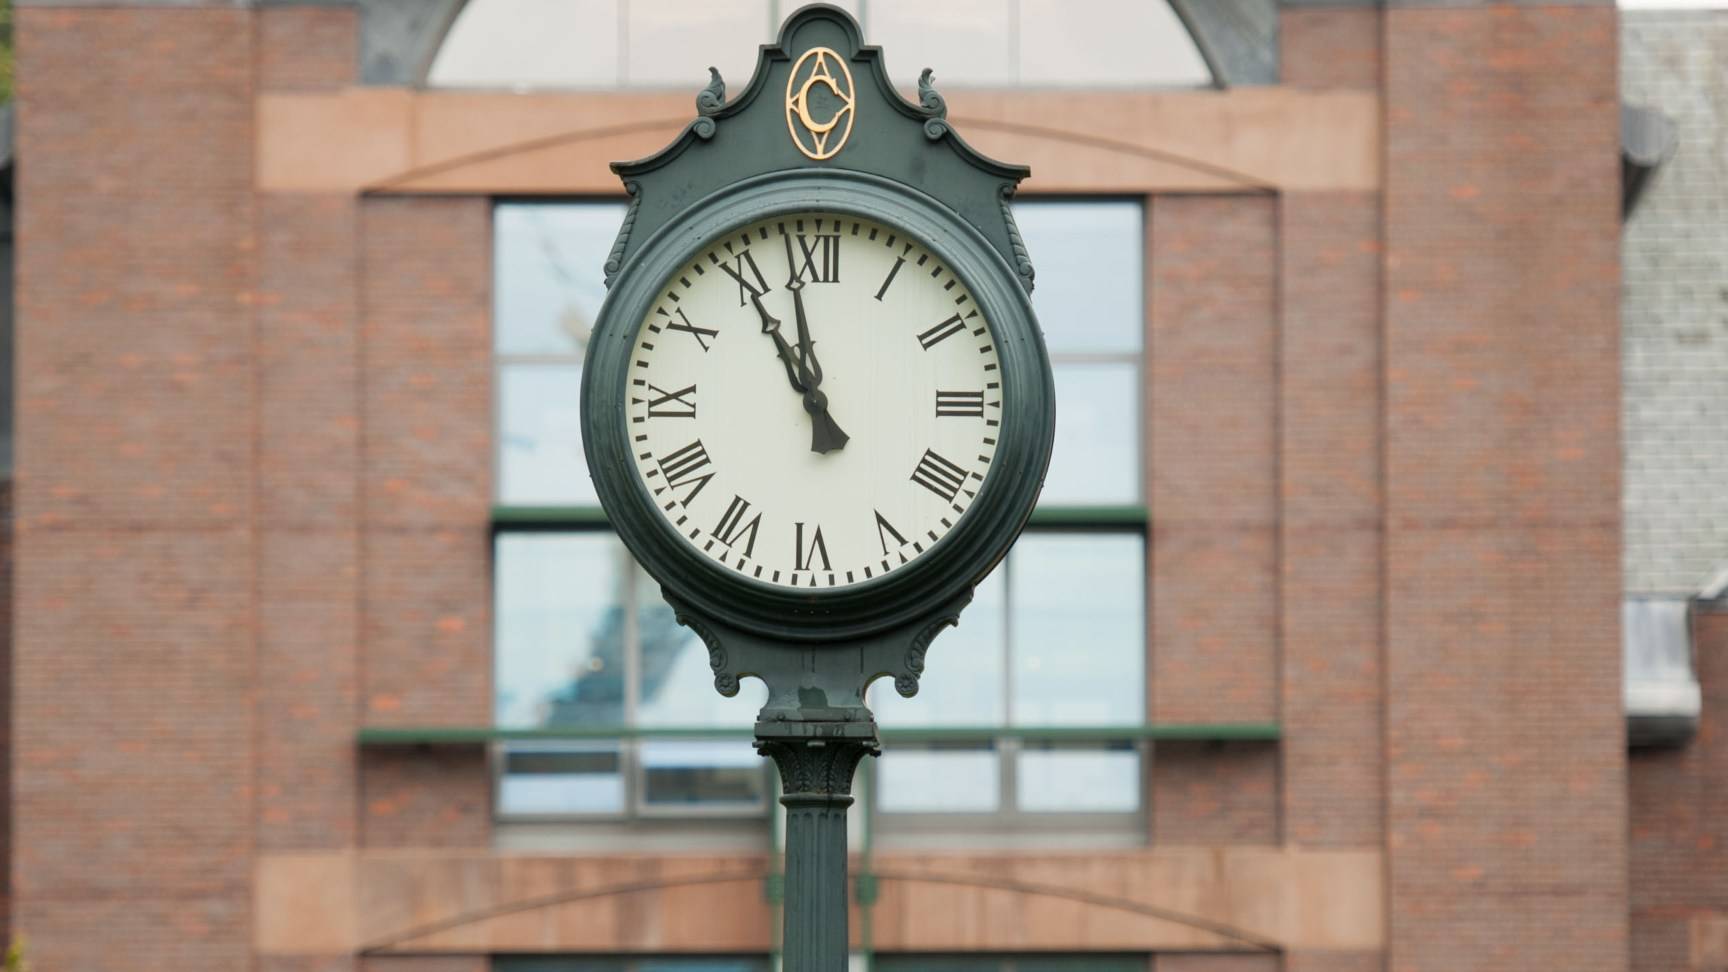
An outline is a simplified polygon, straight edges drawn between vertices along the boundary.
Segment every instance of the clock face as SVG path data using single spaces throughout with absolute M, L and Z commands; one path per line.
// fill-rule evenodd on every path
M 845 215 L 817 212 L 769 218 L 711 241 L 665 281 L 637 333 L 629 368 L 628 434 L 637 472 L 664 517 L 690 545 L 729 569 L 769 584 L 798 589 L 846 587 L 894 572 L 922 555 L 957 524 L 990 472 L 1000 429 L 1003 395 L 995 337 L 969 291 L 939 257 L 897 227 Z

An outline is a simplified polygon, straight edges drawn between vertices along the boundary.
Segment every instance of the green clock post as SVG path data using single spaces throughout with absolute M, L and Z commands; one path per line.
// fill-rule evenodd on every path
M 855 767 L 880 749 L 865 690 L 885 676 L 903 696 L 915 695 L 932 639 L 959 618 L 976 585 L 1007 553 L 1033 508 L 1051 453 L 1055 407 L 1049 364 L 1029 299 L 1034 274 L 1008 204 L 1027 168 L 988 160 L 958 137 L 925 70 L 916 104 L 900 97 L 855 21 L 841 9 L 819 4 L 795 12 L 760 56 L 751 82 L 730 101 L 718 72 L 696 99 L 698 115 L 669 147 L 644 160 L 613 165 L 632 201 L 605 267 L 610 292 L 591 338 L 581 393 L 588 465 L 609 520 L 685 623 L 704 639 L 718 692 L 731 697 L 744 676 L 764 680 L 770 694 L 755 723 L 756 747 L 778 765 L 787 813 L 784 953 L 789 972 L 840 972 L 847 964 L 846 817 Z

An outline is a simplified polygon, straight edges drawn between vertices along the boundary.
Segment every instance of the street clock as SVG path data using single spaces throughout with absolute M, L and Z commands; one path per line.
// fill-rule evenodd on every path
M 855 764 L 876 750 L 876 726 L 863 700 L 870 682 L 887 676 L 903 696 L 916 694 L 926 652 L 1019 535 L 1036 501 L 1053 444 L 1054 398 L 1049 363 L 1030 302 L 1034 274 L 1008 204 L 1027 169 L 982 157 L 956 134 L 926 69 L 916 103 L 899 95 L 850 14 L 819 4 L 791 15 L 774 44 L 762 46 L 753 79 L 730 101 L 718 72 L 697 99 L 698 116 L 668 147 L 647 159 L 613 165 L 632 200 L 605 268 L 610 292 L 590 340 L 581 393 L 588 465 L 607 518 L 685 623 L 703 637 L 719 692 L 734 696 L 741 677 L 761 677 L 770 693 L 755 726 L 759 749 L 776 760 L 784 783 L 789 857 L 838 865 L 841 884 L 788 865 L 787 956 L 791 972 L 844 967 L 844 811 Z

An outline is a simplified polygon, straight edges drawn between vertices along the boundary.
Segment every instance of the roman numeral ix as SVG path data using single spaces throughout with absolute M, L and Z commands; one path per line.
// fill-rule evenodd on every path
M 662 417 L 673 418 L 696 418 L 696 406 L 695 397 L 697 388 L 695 384 L 678 390 L 669 392 L 651 383 L 647 386 L 651 392 L 659 397 L 650 397 L 647 403 L 647 417 L 652 418 Z
M 928 448 L 909 479 L 924 487 L 951 504 L 966 480 L 966 471 Z

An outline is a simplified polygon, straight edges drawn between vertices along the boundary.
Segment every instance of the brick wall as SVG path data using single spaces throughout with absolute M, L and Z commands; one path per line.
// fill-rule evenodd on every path
M 1148 502 L 1152 517 L 1149 617 L 1151 629 L 1150 718 L 1165 722 L 1263 722 L 1275 720 L 1276 556 L 1275 552 L 1276 456 L 1276 208 L 1272 198 L 1259 196 L 1159 196 L 1150 205 L 1150 330 L 1148 342 Z
M 1392 970 L 1626 970 L 1625 730 L 1620 702 L 1617 362 L 1616 15 L 1611 6 L 1396 8 L 1386 12 L 1385 344 L 1388 825 Z
M 479 198 L 384 198 L 367 199 L 362 206 L 363 341 L 363 636 L 366 652 L 363 693 L 366 723 L 372 725 L 484 725 L 490 722 L 490 461 L 491 449 L 490 286 L 490 202 Z
M 255 456 L 252 199 L 252 23 L 242 10 L 23 10 L 18 11 L 19 155 L 50 162 L 18 170 L 18 434 L 14 742 L 15 930 L 29 939 L 33 966 L 43 969 L 236 969 L 249 963 L 253 790 L 254 539 L 252 509 Z
M 1636 750 L 1629 763 L 1630 892 L 1633 969 L 1692 969 L 1692 940 L 1694 924 L 1712 919 L 1728 923 L 1728 612 L 1719 608 L 1695 615 L 1695 654 L 1704 703 L 1698 733 L 1689 746 L 1673 749 Z
M 1365 194 L 1290 193 L 1281 200 L 1280 511 L 1280 638 L 1284 838 L 1303 846 L 1372 846 L 1382 843 L 1384 773 L 1382 680 L 1381 461 L 1380 207 L 1376 198 Z
M 1626 587 L 1629 592 L 1690 595 L 1728 561 L 1728 399 L 1728 170 L 1721 152 L 1728 131 L 1728 10 L 1706 11 L 1636 11 L 1623 14 L 1621 90 L 1626 103 L 1658 109 L 1676 123 L 1678 142 L 1674 156 L 1657 169 L 1623 232 L 1625 278 L 1622 298 L 1624 377 Z

